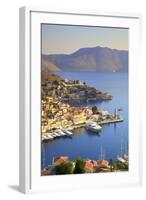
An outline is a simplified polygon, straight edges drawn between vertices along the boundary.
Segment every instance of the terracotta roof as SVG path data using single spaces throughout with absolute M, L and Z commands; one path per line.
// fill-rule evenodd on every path
M 106 160 L 98 160 L 97 163 L 98 166 L 107 167 L 109 164 L 110 163 Z
M 94 165 L 92 166 L 97 166 L 97 161 L 93 160 L 89 161 Z
M 59 156 L 61 157 L 57 157 L 53 160 L 53 164 L 59 164 L 63 163 L 63 162 L 68 160 L 69 158 L 66 156 Z
M 85 164 L 84 168 L 86 172 L 92 172 L 93 170 L 94 165 L 93 164 L 91 161 L 92 160 L 87 160 L 86 162 L 85 160 Z

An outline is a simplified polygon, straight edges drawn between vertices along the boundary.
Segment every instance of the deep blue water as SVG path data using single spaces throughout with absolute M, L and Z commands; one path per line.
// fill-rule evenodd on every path
M 74 159 L 78 156 L 82 157 L 80 158 L 100 159 L 101 148 L 104 154 L 104 159 L 111 159 L 115 160 L 117 156 L 121 154 L 121 151 L 128 154 L 128 74 L 124 73 L 108 73 L 104 74 L 93 72 L 63 72 L 58 74 L 64 78 L 76 80 L 78 79 L 86 82 L 88 85 L 93 86 L 101 90 L 109 93 L 113 95 L 113 100 L 109 101 L 97 103 L 88 103 L 88 106 L 91 107 L 95 105 L 100 108 L 107 110 L 111 113 L 114 113 L 114 107 L 120 108 L 124 109 L 118 113 L 124 117 L 124 122 L 114 124 L 104 125 L 99 135 L 95 134 L 90 134 L 83 128 L 75 130 L 75 135 L 71 138 L 59 138 L 47 143 L 42 143 L 42 155 L 43 165 L 46 166 L 52 163 L 52 158 L 58 156 L 64 155 L 69 156 L 70 159 Z

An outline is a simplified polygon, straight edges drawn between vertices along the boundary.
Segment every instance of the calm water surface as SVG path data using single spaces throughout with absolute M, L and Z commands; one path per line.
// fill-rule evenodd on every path
M 124 109 L 118 113 L 124 117 L 124 122 L 114 124 L 104 125 L 100 133 L 101 134 L 91 134 L 83 128 L 81 128 L 74 130 L 75 135 L 71 138 L 59 138 L 42 144 L 42 167 L 48 165 L 52 163 L 52 158 L 55 157 L 64 155 L 68 156 L 72 160 L 79 156 L 84 159 L 88 158 L 98 160 L 96 159 L 100 159 L 101 153 L 101 148 L 104 155 L 104 159 L 111 159 L 115 160 L 117 156 L 123 153 L 128 153 L 128 74 L 124 73 L 110 73 L 104 74 L 92 72 L 62 72 L 58 74 L 64 78 L 72 80 L 78 80 L 85 81 L 88 85 L 93 86 L 101 90 L 109 93 L 113 95 L 113 100 L 109 101 L 97 103 L 88 103 L 88 106 L 91 107 L 95 105 L 99 108 L 107 110 L 111 113 L 114 113 L 114 107 L 120 108 Z

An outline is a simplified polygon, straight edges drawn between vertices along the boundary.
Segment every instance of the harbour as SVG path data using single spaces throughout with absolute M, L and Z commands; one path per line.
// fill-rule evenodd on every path
M 122 108 L 117 115 L 119 115 L 118 118 L 108 119 L 102 120 L 100 123 L 98 120 L 98 124 L 103 127 L 100 132 L 94 134 L 90 131 L 86 130 L 86 123 L 78 125 L 77 123 L 74 127 L 65 128 L 73 133 L 71 136 L 58 136 L 51 139 L 42 143 L 42 158 L 44 154 L 45 156 L 44 166 L 47 166 L 52 163 L 52 158 L 55 157 L 64 155 L 68 156 L 72 160 L 76 159 L 77 156 L 79 156 L 83 159 L 89 158 L 94 160 L 99 158 L 101 144 L 104 152 L 104 159 L 109 160 L 111 159 L 116 160 L 118 155 L 121 155 L 120 148 L 121 144 L 121 140 L 124 140 L 124 145 L 128 146 L 128 100 L 128 93 L 127 88 L 128 81 L 127 74 L 108 74 L 84 73 L 83 77 L 81 73 L 66 73 L 60 74 L 63 78 L 74 79 L 78 79 L 82 80 L 84 77 L 87 83 L 92 86 L 97 87 L 103 90 L 109 92 L 113 95 L 113 99 L 110 101 L 100 102 L 85 102 L 75 105 L 84 107 L 88 106 L 90 108 L 96 105 L 99 109 L 107 111 L 114 116 L 114 111 L 115 107 Z M 127 146 L 123 151 L 123 155 L 128 153 L 128 148 Z M 122 92 L 118 91 L 120 87 Z
M 53 130 L 50 132 L 43 134 L 42 135 L 42 139 L 43 143 L 45 141 L 51 140 L 50 141 L 56 138 L 65 137 L 69 137 L 73 136 L 73 132 L 70 132 L 73 130 L 79 128 L 86 127 L 87 125 L 88 124 L 84 123 L 79 125 L 75 125 L 72 127 L 68 127 L 68 129 L 63 129 L 65 130 L 59 129 Z M 113 123 L 123 122 L 124 118 L 123 120 L 123 117 L 119 116 L 118 119 L 116 116 L 114 119 L 106 120 L 99 122 L 98 121 L 98 125 L 103 125 Z M 98 134 L 98 131 L 97 132 Z

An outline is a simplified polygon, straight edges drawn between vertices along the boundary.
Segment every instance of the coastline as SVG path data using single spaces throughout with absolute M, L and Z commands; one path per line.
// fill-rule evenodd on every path
M 48 76 L 43 79 L 42 86 L 42 115 L 41 119 L 42 119 L 41 125 L 42 129 L 42 141 L 51 140 L 57 137 L 53 135 L 54 135 L 56 130 L 64 130 L 71 131 L 77 128 L 85 127 L 89 121 L 96 123 L 99 125 L 121 122 L 123 121 L 123 117 L 118 115 L 116 109 L 114 115 L 109 113 L 105 110 L 99 109 L 95 106 L 91 108 L 87 107 L 84 107 L 79 104 L 82 102 L 86 102 L 91 101 L 95 102 L 112 100 L 113 96 L 107 92 L 103 92 L 93 87 L 91 87 L 84 82 L 77 80 L 70 80 L 64 79 L 59 76 L 55 74 L 48 74 Z M 76 103 L 81 106 L 77 107 L 73 105 L 77 104 Z M 57 133 L 58 138 L 62 134 L 58 135 Z
M 106 120 L 98 122 L 98 125 L 103 125 L 113 123 L 117 123 L 125 121 L 124 120 L 122 116 L 117 116 L 119 117 L 111 120 Z M 85 128 L 87 123 L 81 123 L 83 124 L 73 125 L 71 126 L 66 128 L 65 130 L 69 131 L 73 131 L 75 129 L 84 127 Z M 46 142 L 46 141 L 55 139 L 56 138 L 51 139 L 53 138 L 49 139 L 49 137 L 47 139 L 47 134 L 45 134 L 46 136 L 46 138 L 43 138 L 42 136 L 42 142 Z M 61 126 L 59 130 L 62 130 L 62 128 Z M 48 134 L 48 136 L 52 135 L 50 134 Z M 51 130 L 52 132 L 53 134 L 53 130 Z M 65 136 L 67 136 L 66 134 Z
M 114 104 L 117 100 L 116 94 L 112 90 L 108 90 L 109 86 L 107 83 L 112 79 L 110 79 L 103 88 L 104 91 L 109 91 L 113 94 L 114 98 L 111 102 L 110 99 L 108 102 L 104 100 L 102 101 L 94 101 L 88 104 L 84 103 L 78 104 L 73 104 L 62 101 L 61 97 L 56 96 L 52 97 L 46 97 L 46 99 L 43 99 L 43 107 L 50 105 L 47 109 L 53 113 L 52 118 L 53 116 L 54 120 L 49 117 L 49 122 L 52 122 L 51 126 L 53 126 L 48 129 L 48 133 L 55 131 L 62 128 L 70 131 L 74 134 L 68 138 L 68 136 L 55 137 L 48 142 L 46 140 L 42 141 L 43 148 L 46 148 L 45 152 L 51 151 L 50 158 L 45 158 L 46 160 L 45 162 L 46 164 L 51 162 L 52 156 L 56 155 L 67 155 L 71 156 L 71 160 L 75 158 L 74 155 L 80 155 L 84 158 L 89 154 L 88 158 L 96 159 L 96 156 L 98 159 L 98 153 L 96 155 L 95 148 L 97 152 L 99 152 L 100 145 L 102 138 L 104 138 L 102 142 L 104 150 L 108 152 L 106 149 L 110 147 L 108 145 L 106 148 L 105 144 L 110 142 L 105 141 L 105 138 L 106 137 L 120 137 L 121 130 L 117 136 L 113 134 L 116 131 L 115 127 L 123 127 L 127 120 L 123 115 L 126 111 L 125 107 L 120 102 L 118 96 L 118 103 Z M 88 121 L 90 117 L 93 121 L 102 126 L 103 124 L 103 129 L 99 134 L 90 132 L 85 129 L 87 122 L 86 118 L 88 115 Z M 85 145 L 86 146 L 85 153 L 78 154 L 76 151 L 80 152 L 80 147 L 77 146 L 77 149 L 75 149 L 76 141 L 78 145 L 76 134 L 79 131 L 86 134 L 80 134 L 81 141 L 84 143 L 85 141 L 87 142 L 88 138 L 91 137 L 90 144 Z M 104 126 L 111 123 L 116 123 L 122 124 L 114 127 L 114 132 L 110 132 L 107 134 L 109 129 L 112 129 L 113 126 Z M 110 157 L 106 152 L 106 159 L 108 160 L 112 157 L 114 161 L 119 154 L 120 156 L 118 148 L 116 155 L 112 154 Z M 116 119 L 115 114 L 115 109 L 114 105 L 116 105 L 118 111 L 120 107 L 124 110 L 121 116 L 120 112 L 116 113 L 117 117 Z M 98 111 L 97 115 L 92 113 L 92 107 L 97 106 Z M 65 145 L 66 144 L 68 145 L 64 148 L 68 150 L 67 152 L 63 149 L 61 149 L 61 145 Z M 93 157 L 90 149 L 87 147 L 93 145 Z M 99 86 L 95 81 L 95 84 L 91 84 L 93 88 Z M 70 153 L 70 148 L 73 148 L 74 153 Z M 75 122 L 75 124 L 70 124 L 71 122 L 70 120 L 74 120 L 72 122 Z M 84 121 L 84 123 L 79 123 L 80 119 Z M 97 141 L 96 135 L 100 136 Z M 112 108 L 107 106 L 112 104 Z M 60 121 L 63 125 L 68 125 L 62 127 Z M 114 140 L 108 140 L 112 142 L 113 144 Z M 64 124 L 66 122 L 65 117 L 68 124 Z M 114 147 L 110 146 L 111 150 Z M 88 105 L 90 107 L 83 107 Z M 57 143 L 59 146 L 55 147 Z M 72 80 L 74 80 L 74 74 Z M 97 119 L 98 116 L 101 119 Z M 110 116 L 113 119 L 109 119 Z M 80 127 L 84 127 L 81 130 Z M 100 83 L 100 88 L 102 88 Z M 96 143 L 98 145 L 96 148 Z M 69 150 L 69 154 L 67 153 Z M 120 143 L 119 148 L 120 150 Z M 90 84 L 90 82 L 87 83 Z M 105 118 L 108 117 L 108 119 Z M 78 78 L 79 80 L 79 75 Z M 52 106 L 53 103 L 53 108 Z M 124 122 L 120 123 L 119 122 Z M 106 131 L 106 136 L 105 134 Z M 87 150 L 88 149 L 88 153 Z

